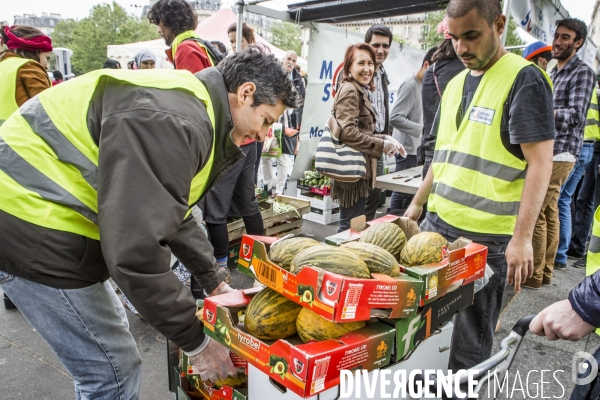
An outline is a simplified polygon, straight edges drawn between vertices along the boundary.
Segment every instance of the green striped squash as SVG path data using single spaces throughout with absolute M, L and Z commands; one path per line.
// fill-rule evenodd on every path
M 418 266 L 442 261 L 443 256 L 442 249 L 444 246 L 448 246 L 448 243 L 443 236 L 435 232 L 422 232 L 411 237 L 402 250 L 400 259 L 400 263 L 405 266 Z
M 270 340 L 282 339 L 296 334 L 296 318 L 303 307 L 268 288 L 266 288 L 255 295 L 246 309 L 244 320 L 244 324 L 247 332 L 259 339 Z
M 386 250 L 398 261 L 400 256 L 400 253 L 407 240 L 405 233 L 400 227 L 395 224 L 387 222 L 382 222 L 373 225 L 366 229 L 359 240 L 359 242 L 373 244 Z
M 350 242 L 342 245 L 341 247 L 350 251 L 356 255 L 365 262 L 368 268 L 371 273 L 380 273 L 395 277 L 400 275 L 400 271 L 398 261 L 387 250 L 370 243 L 354 242 Z
M 361 321 L 342 323 L 338 323 L 330 321 L 319 315 L 307 308 L 303 308 L 299 314 L 296 323 L 297 332 L 301 340 L 306 343 L 312 340 L 317 341 L 321 341 L 331 339 L 337 339 L 349 332 L 365 327 L 367 322 Z
M 370 273 L 366 263 L 349 250 L 338 247 L 326 245 L 320 245 L 308 248 L 298 253 L 291 263 L 290 268 L 291 273 L 296 274 L 306 266 L 310 266 L 318 268 L 338 274 L 358 278 L 370 279 Z
M 309 247 L 319 245 L 320 243 L 314 239 L 302 237 L 296 237 L 287 239 L 280 240 L 271 245 L 269 252 L 269 258 L 272 262 L 289 271 L 290 269 L 290 264 L 293 258 L 301 251 Z

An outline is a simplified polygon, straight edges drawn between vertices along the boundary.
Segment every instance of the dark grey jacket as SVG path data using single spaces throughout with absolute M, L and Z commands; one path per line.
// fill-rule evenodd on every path
M 213 67 L 195 74 L 207 86 L 215 111 L 217 133 L 213 130 L 204 104 L 190 93 L 179 90 L 165 90 L 134 86 L 109 78 L 104 78 L 99 82 L 88 108 L 87 121 L 90 132 L 99 149 L 98 178 L 98 197 L 100 241 L 31 224 L 0 211 L 0 270 L 51 287 L 69 289 L 81 288 L 112 278 L 137 309 L 151 325 L 182 348 L 189 351 L 198 347 L 204 339 L 201 324 L 195 316 L 195 303 L 190 293 L 170 270 L 170 255 L 171 251 L 195 276 L 208 293 L 218 286 L 213 249 L 191 216 L 183 220 L 188 210 L 188 196 L 192 179 L 205 163 L 215 139 L 215 160 L 209 178 L 209 188 L 222 172 L 244 155 L 229 137 L 233 127 L 225 85 L 221 74 Z

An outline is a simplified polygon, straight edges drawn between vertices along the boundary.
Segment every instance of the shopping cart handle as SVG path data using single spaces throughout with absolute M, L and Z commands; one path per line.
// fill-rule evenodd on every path
M 513 326 L 512 331 L 522 337 L 526 334 L 529 329 L 529 326 L 531 322 L 536 315 L 537 314 L 532 314 L 534 315 L 529 315 L 522 318 Z

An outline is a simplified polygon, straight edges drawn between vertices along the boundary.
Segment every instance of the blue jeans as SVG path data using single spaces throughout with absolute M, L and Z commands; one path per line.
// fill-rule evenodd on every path
M 566 181 L 562 187 L 558 201 L 558 206 L 560 226 L 559 235 L 559 243 L 557 253 L 555 259 L 555 263 L 566 264 L 567 258 L 566 252 L 568 250 L 572 235 L 571 206 L 572 198 L 577 186 L 593 156 L 593 143 L 585 143 L 584 141 L 579 158 L 575 164 Z
M 589 235 L 593 219 L 595 199 L 595 190 L 597 183 L 598 167 L 600 164 L 600 147 L 596 143 L 592 161 L 587 166 L 579 192 L 576 203 L 575 221 L 573 225 L 574 230 L 569 247 L 572 252 L 583 255 L 585 252 L 586 243 Z
M 134 340 L 123 319 L 125 311 L 108 281 L 80 289 L 56 289 L 17 277 L 0 271 L 0 287 L 10 298 L 29 322 L 49 345 L 73 378 L 75 385 L 75 396 L 77 400 L 138 399 L 141 378 L 141 359 Z

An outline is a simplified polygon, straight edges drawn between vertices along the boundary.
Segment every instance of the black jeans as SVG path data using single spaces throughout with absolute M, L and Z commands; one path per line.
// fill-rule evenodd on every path
M 365 206 L 368 198 L 360 198 L 355 204 L 349 207 L 344 207 L 340 206 L 340 218 L 338 232 L 341 232 L 350 229 L 350 221 L 354 218 L 365 214 Z
M 495 329 L 501 310 L 504 290 L 506 286 L 507 268 L 505 253 L 508 243 L 486 242 L 477 242 L 489 248 L 487 262 L 494 273 L 487 284 L 475 294 L 473 304 L 456 315 L 454 319 L 454 327 L 451 345 L 449 365 L 449 369 L 456 371 L 460 369 L 468 369 L 490 357 L 492 349 Z M 422 231 L 435 231 L 426 220 L 422 227 Z M 443 235 L 450 243 L 459 238 Z
M 598 168 L 600 164 L 600 146 L 595 144 L 593 158 L 586 168 L 576 202 L 576 208 L 573 229 L 573 233 L 570 244 L 570 250 L 575 253 L 584 254 L 586 244 L 590 231 L 593 219 L 595 201 L 594 194 L 597 186 Z
M 364 213 L 368 222 L 374 219 L 376 214 L 377 209 L 380 205 L 381 201 L 381 189 L 377 188 L 369 188 L 369 197 L 367 198 Z M 383 155 L 382 158 L 377 161 L 377 167 L 376 176 L 383 175 L 384 166 L 383 165 Z
M 410 204 L 414 196 L 414 195 L 405 193 L 397 192 L 393 192 L 390 203 L 390 210 L 406 210 Z M 417 155 L 407 155 L 405 159 L 401 155 L 396 155 L 396 171 L 400 171 L 415 167 L 417 166 Z
M 214 249 L 214 257 L 217 259 L 225 258 L 228 254 L 228 237 L 227 224 L 216 224 L 206 223 L 209 234 L 210 242 Z M 259 212 L 251 216 L 243 217 L 246 233 L 252 235 L 264 235 L 264 224 L 262 219 L 262 215 Z

